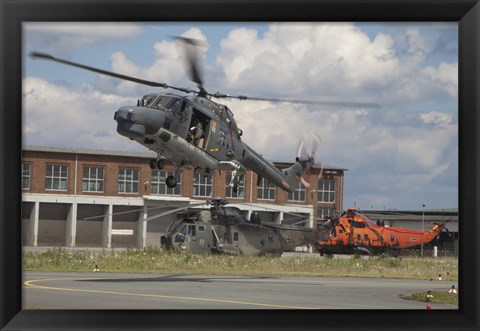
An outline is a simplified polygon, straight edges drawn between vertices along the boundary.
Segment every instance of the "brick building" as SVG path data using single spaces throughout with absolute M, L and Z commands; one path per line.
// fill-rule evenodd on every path
M 174 166 L 168 163 L 162 171 L 149 168 L 149 160 L 156 157 L 154 153 L 121 152 L 25 146 L 22 152 L 22 242 L 24 246 L 134 247 L 159 246 L 159 239 L 170 222 L 176 218 L 175 213 L 147 222 L 141 222 L 145 218 L 170 210 L 204 201 L 216 196 L 226 197 L 230 204 L 239 207 L 248 218 L 252 211 L 260 212 L 262 219 L 282 223 L 295 223 L 300 214 L 309 219 L 308 226 L 315 226 L 317 220 L 334 214 L 334 210 L 341 211 L 343 207 L 344 168 L 316 166 L 310 177 L 310 191 L 299 186 L 294 192 L 289 194 L 263 180 L 257 183 L 257 175 L 249 170 L 241 182 L 238 192 L 234 193 L 229 185 L 231 172 L 216 172 L 209 177 L 186 169 L 182 173 L 178 185 L 173 189 L 166 187 L 165 178 L 173 174 Z M 283 168 L 292 165 L 287 163 L 275 163 L 276 167 Z

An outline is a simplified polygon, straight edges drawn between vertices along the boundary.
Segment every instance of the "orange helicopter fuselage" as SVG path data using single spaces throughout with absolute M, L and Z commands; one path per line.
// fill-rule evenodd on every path
M 423 231 L 409 229 L 384 226 L 383 222 L 374 223 L 367 217 L 359 213 L 354 209 L 350 209 L 335 221 L 334 225 L 329 235 L 316 242 L 315 247 L 321 254 L 325 253 L 330 254 L 381 254 L 389 252 L 396 256 L 401 249 L 428 243 L 437 237 L 444 227 L 444 224 L 435 225 L 431 230 Z

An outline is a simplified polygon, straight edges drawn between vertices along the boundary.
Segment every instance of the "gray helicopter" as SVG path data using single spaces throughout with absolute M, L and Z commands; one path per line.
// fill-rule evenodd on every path
M 180 219 L 170 224 L 165 235 L 161 236 L 161 247 L 166 250 L 177 251 L 187 251 L 193 253 L 240 255 L 255 256 L 268 254 L 279 257 L 283 252 L 292 251 L 295 247 L 313 244 L 316 240 L 328 234 L 332 227 L 331 221 L 324 222 L 318 229 L 295 225 L 280 224 L 262 221 L 258 213 L 253 213 L 248 221 L 244 216 L 239 208 L 226 206 L 227 201 L 219 197 L 211 199 L 211 210 L 190 210 Z
M 182 37 L 176 37 L 184 47 L 190 80 L 197 84 L 198 90 L 172 86 L 165 83 L 149 81 L 96 68 L 73 62 L 40 52 L 32 52 L 30 57 L 54 61 L 109 76 L 149 86 L 179 91 L 185 95 L 169 93 L 154 93 L 145 95 L 138 101 L 136 106 L 123 106 L 115 112 L 114 118 L 117 122 L 117 132 L 157 153 L 157 158 L 150 160 L 150 168 L 164 169 L 166 159 L 175 165 L 174 175 L 166 177 L 166 184 L 170 189 L 176 186 L 182 169 L 187 167 L 207 175 L 216 170 L 232 171 L 231 187 L 236 193 L 241 177 L 249 169 L 258 174 L 258 183 L 264 178 L 271 183 L 290 193 L 296 188 L 303 173 L 314 165 L 313 154 L 295 158 L 296 162 L 289 168 L 280 170 L 241 140 L 242 131 L 237 125 L 232 111 L 225 105 L 213 101 L 212 99 L 231 98 L 243 100 L 256 100 L 339 106 L 362 107 L 378 107 L 377 103 L 369 103 L 258 98 L 217 93 L 208 93 L 204 87 L 199 68 L 196 48 L 199 44 L 198 40 Z

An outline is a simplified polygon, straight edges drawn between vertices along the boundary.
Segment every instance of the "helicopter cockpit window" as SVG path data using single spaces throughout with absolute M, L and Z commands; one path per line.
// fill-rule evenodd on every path
M 177 232 L 181 233 L 185 235 L 186 233 L 186 224 L 182 223 L 178 225 L 180 225 L 177 229 L 176 228 Z
M 141 105 L 144 107 L 153 107 L 154 103 L 158 96 L 156 95 L 146 95 L 142 98 Z
M 165 108 L 171 110 L 173 110 L 180 106 L 180 100 L 176 99 L 172 99 L 167 105 Z
M 348 220 L 348 221 L 353 227 L 360 228 L 365 228 L 365 223 L 359 222 L 352 220 Z
M 143 105 L 146 107 L 160 109 L 165 109 L 169 110 L 173 108 L 178 101 L 179 104 L 179 102 L 178 98 L 170 96 L 160 95 L 162 96 L 159 96 L 153 100 L 149 100 L 146 105 Z
M 196 236 L 196 230 L 195 225 L 188 225 L 188 235 L 192 236 Z
M 183 223 L 179 223 L 179 222 L 177 223 L 173 223 L 169 225 L 166 231 L 167 233 L 172 232 L 178 232 L 177 230 L 180 226 Z

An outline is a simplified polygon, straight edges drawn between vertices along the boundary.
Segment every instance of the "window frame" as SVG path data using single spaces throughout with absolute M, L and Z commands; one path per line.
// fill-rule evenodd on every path
M 317 210 L 317 218 L 326 218 L 333 217 L 335 214 L 335 209 L 331 207 L 318 207 Z
M 266 185 L 265 185 L 267 181 L 265 178 L 262 178 L 260 185 L 257 185 L 257 198 L 258 200 L 262 200 L 275 201 L 276 197 L 276 189 L 275 185 L 269 182 L 267 187 Z M 265 196 L 265 192 L 267 196 L 266 198 Z M 271 196 L 273 193 L 273 199 Z
M 301 182 L 302 181 L 299 181 L 297 186 L 294 190 L 293 192 L 289 192 L 288 195 L 288 201 L 291 202 L 306 202 L 307 194 L 307 190 L 306 190 Z M 302 200 L 302 196 L 303 194 L 303 198 Z
M 177 184 L 174 188 L 169 188 L 166 184 L 166 178 L 169 176 L 173 176 L 176 174 L 172 171 L 168 171 L 155 169 L 151 171 L 151 182 L 150 186 L 152 195 L 173 196 L 180 196 L 182 192 L 182 188 L 181 175 L 178 179 Z M 161 176 L 163 172 L 163 177 Z
M 32 165 L 31 163 L 23 162 L 22 163 L 22 190 L 30 190 L 31 188 L 31 173 Z M 26 181 L 27 179 L 28 185 L 29 186 L 25 186 L 24 184 Z M 28 174 L 25 174 L 25 169 L 27 168 L 28 170 Z
M 50 163 L 46 165 L 45 178 L 45 191 L 59 191 L 64 192 L 68 191 L 68 186 L 69 166 L 65 164 L 58 164 Z M 58 183 L 58 188 L 55 188 L 55 184 L 56 180 Z M 62 188 L 62 183 L 64 183 L 64 188 Z M 47 186 L 50 181 L 51 185 Z M 50 175 L 48 174 L 50 169 Z M 63 176 L 64 171 L 65 175 Z
M 323 180 L 318 180 L 317 189 L 317 201 L 323 203 L 333 203 L 335 202 L 336 190 L 336 183 L 335 179 L 321 179 Z
M 82 192 L 89 193 L 103 193 L 105 190 L 105 167 L 103 166 L 96 166 L 84 165 L 82 169 Z M 91 184 L 94 184 L 95 188 L 98 188 L 99 183 L 101 186 L 101 190 L 96 189 L 94 190 L 90 190 Z M 91 169 L 92 170 L 95 169 L 96 175 L 95 173 L 95 177 L 92 177 Z M 102 173 L 101 179 L 98 175 L 99 169 L 100 171 L 101 169 Z M 88 169 L 88 176 L 86 179 L 85 174 L 85 170 Z M 86 190 L 84 186 L 86 183 Z
M 140 169 L 136 168 L 123 167 L 119 167 L 118 169 L 117 186 L 117 190 L 118 194 L 139 194 L 140 192 Z M 127 171 L 131 171 L 132 172 L 131 177 L 132 175 L 132 180 L 128 180 L 128 176 Z M 122 173 L 121 175 L 122 170 L 125 171 L 125 175 L 124 173 L 125 178 L 123 180 L 121 177 Z M 126 184 L 130 184 L 131 190 L 127 192 L 126 188 L 129 186 Z M 125 189 L 123 191 L 120 189 L 121 185 L 122 184 Z M 137 178 L 135 181 L 135 172 L 137 174 Z M 134 190 L 135 186 L 136 183 L 136 191 Z
M 212 197 L 213 195 L 213 185 L 214 179 L 212 175 L 207 175 L 200 173 L 195 173 L 193 177 L 192 193 L 193 197 L 204 198 Z M 202 190 L 204 190 L 204 194 L 202 194 Z

